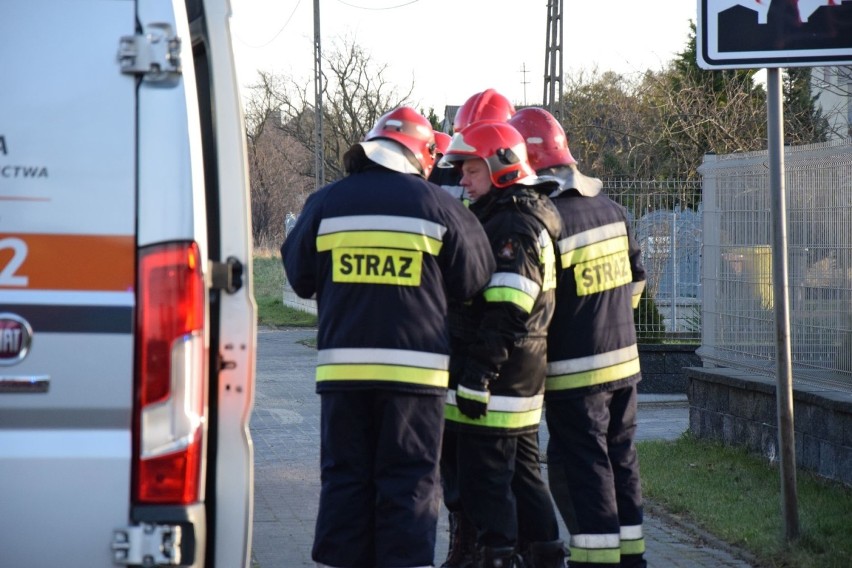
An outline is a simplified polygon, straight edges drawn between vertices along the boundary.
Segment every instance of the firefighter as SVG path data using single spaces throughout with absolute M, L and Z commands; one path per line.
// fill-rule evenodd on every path
M 450 348 L 446 317 L 448 301 L 469 299 L 487 285 L 495 265 L 486 235 L 475 217 L 437 186 L 426 181 L 434 163 L 435 139 L 429 121 L 409 107 L 400 107 L 382 116 L 361 142 L 352 146 L 343 157 L 348 175 L 312 193 L 281 251 L 288 280 L 301 298 L 317 297 L 318 315 L 316 388 L 321 397 L 321 489 L 312 556 L 320 567 L 378 568 L 432 566 L 440 501 L 439 459 L 448 376 Z
M 490 120 L 507 121 L 516 111 L 511 102 L 503 95 L 490 88 L 470 96 L 456 112 L 453 119 L 453 133 L 457 133 L 465 127 L 475 122 L 483 120 Z M 458 169 L 450 167 L 447 163 L 439 161 L 429 180 L 436 183 L 465 204 L 465 206 L 469 206 L 471 200 L 459 183 L 460 177 Z
M 448 511 L 449 531 L 449 544 L 447 558 L 440 568 L 465 568 L 471 564 L 475 548 L 475 528 L 467 515 L 463 511 L 458 489 L 456 455 L 456 432 L 445 428 L 441 462 L 441 468 L 444 503 Z M 486 120 L 507 121 L 515 112 L 515 108 L 507 98 L 493 89 L 486 89 L 469 97 L 454 115 L 453 126 L 454 133 L 475 122 Z M 469 208 L 471 201 L 470 197 L 461 185 L 461 168 L 454 167 L 447 162 L 439 161 L 430 178 Z M 465 319 L 462 315 L 463 306 L 451 304 L 449 314 L 451 341 L 454 350 L 462 349 L 470 341 L 470 337 L 476 330 L 465 324 Z M 451 370 L 451 380 L 459 375 Z M 450 361 L 463 361 L 461 356 Z
M 461 183 L 472 199 L 470 210 L 478 217 L 489 237 L 497 267 L 486 289 L 475 297 L 463 314 L 471 330 L 465 345 L 454 344 L 451 385 L 446 411 L 446 428 L 457 433 L 455 456 L 457 472 L 462 508 L 477 529 L 476 566 L 482 568 L 523 566 L 518 551 L 519 540 L 530 543 L 530 568 L 558 568 L 564 564 L 564 551 L 551 498 L 541 475 L 538 442 L 546 367 L 546 330 L 554 309 L 555 269 L 555 243 L 562 226 L 553 204 L 528 186 L 538 181 L 528 163 L 522 136 L 506 122 L 485 120 L 473 123 L 455 134 L 443 160 L 461 167 Z
M 570 532 L 570 567 L 645 567 L 645 544 L 642 532 L 643 514 L 638 458 L 634 442 L 636 428 L 637 386 L 641 376 L 633 314 L 646 281 L 639 248 L 632 236 L 626 210 L 603 194 L 601 181 L 581 174 L 569 149 L 565 132 L 555 117 L 542 108 L 526 108 L 514 115 L 509 122 L 525 137 L 531 164 L 540 177 L 556 181 L 560 185 L 550 196 L 562 218 L 563 232 L 559 242 L 559 268 L 556 309 L 548 334 L 548 365 L 546 391 L 546 421 L 550 436 L 547 449 L 549 481 L 553 496 Z

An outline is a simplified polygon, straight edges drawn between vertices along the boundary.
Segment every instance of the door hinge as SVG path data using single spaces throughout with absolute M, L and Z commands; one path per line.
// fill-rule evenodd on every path
M 179 525 L 157 525 L 146 523 L 138 526 L 125 527 L 114 531 L 112 546 L 114 563 L 125 566 L 133 565 L 150 566 L 176 566 L 181 564 L 181 550 L 182 530 Z
M 161 83 L 172 81 L 176 81 L 181 73 L 181 61 L 180 57 L 181 41 L 175 34 L 171 25 L 167 23 L 152 23 L 145 26 L 145 32 L 130 36 L 124 36 L 120 38 L 118 57 L 122 73 L 137 75 L 142 75 L 144 81 Z
M 235 257 L 229 257 L 224 263 L 216 261 L 210 261 L 211 284 L 211 288 L 223 290 L 229 294 L 233 294 L 242 288 L 244 267 L 242 263 Z

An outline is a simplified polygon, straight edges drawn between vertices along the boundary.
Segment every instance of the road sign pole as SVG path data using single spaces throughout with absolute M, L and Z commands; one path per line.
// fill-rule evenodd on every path
M 773 243 L 772 252 L 773 297 L 775 310 L 777 387 L 776 392 L 779 456 L 782 498 L 782 511 L 785 527 L 785 539 L 789 542 L 798 538 L 799 534 L 796 475 L 790 330 L 788 283 L 784 150 L 783 103 L 779 68 L 768 68 L 767 76 L 768 151 Z

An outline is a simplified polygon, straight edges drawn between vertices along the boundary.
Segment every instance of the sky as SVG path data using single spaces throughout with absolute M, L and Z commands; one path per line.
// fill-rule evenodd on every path
M 469 96 L 492 87 L 518 105 L 540 105 L 543 99 L 548 13 L 548 0 L 319 0 L 322 55 L 329 55 L 345 38 L 363 48 L 376 65 L 387 65 L 384 78 L 404 92 L 413 83 L 413 104 L 420 110 L 434 109 L 440 118 L 446 105 L 461 105 Z M 686 46 L 690 20 L 696 21 L 697 0 L 563 0 L 563 74 L 613 71 L 627 75 L 661 69 Z M 231 0 L 233 42 L 239 82 L 244 91 L 256 80 L 258 71 L 292 75 L 311 87 L 313 74 L 314 0 Z

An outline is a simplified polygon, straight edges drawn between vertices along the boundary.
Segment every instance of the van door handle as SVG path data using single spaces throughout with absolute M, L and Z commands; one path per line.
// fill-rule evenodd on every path
M 33 375 L 31 376 L 0 376 L 0 394 L 15 393 L 48 393 L 51 378 L 47 375 Z

